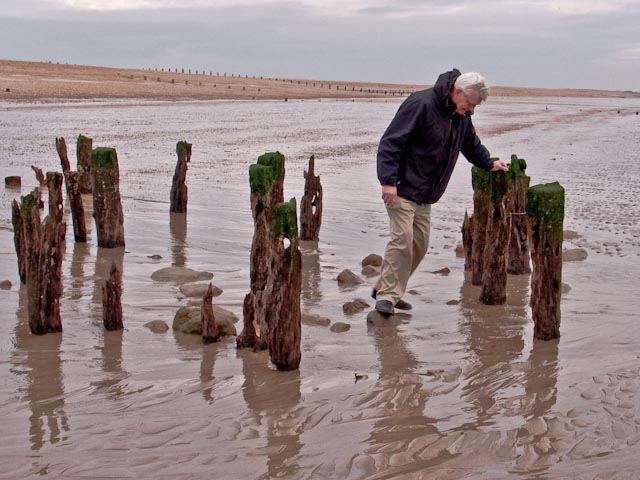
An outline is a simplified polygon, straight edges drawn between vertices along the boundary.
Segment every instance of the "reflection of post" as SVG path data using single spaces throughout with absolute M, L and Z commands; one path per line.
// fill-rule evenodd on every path
M 301 294 L 302 298 L 305 302 L 306 306 L 314 306 L 319 304 L 322 299 L 322 293 L 320 289 L 320 281 L 321 277 L 320 270 L 320 252 L 318 246 L 318 241 L 300 241 L 300 247 L 302 258 L 302 273 Z
M 122 359 L 122 350 L 123 330 L 110 331 L 106 330 L 104 332 L 102 349 L 102 366 L 105 374 L 105 379 L 96 384 L 97 388 L 106 391 L 115 399 L 121 398 L 125 393 L 122 382 L 128 378 L 129 374 L 123 370 Z
M 200 369 L 200 378 L 203 388 L 202 393 L 205 400 L 209 403 L 213 403 L 213 388 L 212 386 L 214 377 L 213 374 L 214 366 L 218 351 L 218 347 L 215 345 L 204 345 L 202 352 L 202 357 Z
M 533 347 L 529 356 L 528 368 L 525 372 L 524 379 L 524 386 L 527 399 L 531 406 L 530 414 L 534 417 L 543 417 L 550 412 L 551 408 L 555 405 L 557 396 L 558 354 L 559 339 L 548 341 L 540 340 L 533 338 Z
M 27 294 L 25 286 L 20 286 L 17 316 L 19 320 L 15 330 L 15 350 L 16 354 L 11 357 L 16 371 L 26 372 L 27 387 L 24 391 L 31 413 L 29 418 L 30 428 L 30 441 L 32 450 L 39 451 L 47 442 L 53 445 L 64 439 L 64 433 L 70 430 L 64 402 L 65 395 L 60 350 L 62 335 L 58 333 L 44 336 L 30 336 L 27 317 Z
M 301 398 L 300 387 L 300 374 L 297 370 L 285 372 L 276 372 L 267 367 L 263 362 L 256 362 L 254 357 L 243 353 L 242 358 L 244 383 L 242 387 L 243 397 L 249 410 L 259 424 L 266 424 L 267 456 L 267 464 L 268 474 L 263 478 L 290 478 L 295 477 L 300 468 L 297 462 L 299 454 L 302 448 L 299 433 L 302 429 L 299 422 L 291 422 L 291 418 L 298 406 Z
M 70 266 L 71 286 L 69 294 L 69 298 L 72 300 L 78 300 L 84 295 L 83 286 L 86 279 L 84 273 L 84 268 L 90 249 L 89 244 L 85 242 L 77 243 L 79 242 L 74 242 Z
M 124 247 L 118 248 L 101 248 L 97 248 L 94 278 L 94 291 L 92 299 L 93 304 L 92 309 L 93 317 L 101 324 L 103 323 L 102 288 L 105 281 L 109 279 L 112 265 L 114 263 L 120 272 L 124 272 L 123 267 Z
M 184 267 L 186 263 L 185 247 L 187 230 L 187 215 L 183 213 L 170 213 L 170 231 L 172 243 L 171 245 L 172 259 L 172 265 L 176 267 Z

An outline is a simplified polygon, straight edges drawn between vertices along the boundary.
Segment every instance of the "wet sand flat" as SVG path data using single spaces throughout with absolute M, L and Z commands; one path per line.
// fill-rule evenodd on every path
M 359 298 L 368 300 L 373 278 L 357 287 L 340 288 L 335 279 L 344 268 L 360 274 L 360 261 L 370 253 L 383 253 L 388 223 L 374 173 L 377 142 L 401 100 L 169 101 L 0 102 L 0 131 L 3 141 L 2 175 L 22 175 L 22 190 L 0 188 L 0 280 L 9 279 L 14 286 L 0 293 L 0 408 L 3 424 L 0 440 L 1 478 L 352 478 L 635 478 L 640 447 L 640 335 L 636 326 L 640 310 L 636 282 L 640 274 L 640 178 L 637 163 L 640 100 L 617 98 L 494 97 L 473 115 L 476 128 L 493 155 L 508 159 L 512 152 L 526 159 L 533 184 L 558 181 L 567 189 L 565 229 L 576 232 L 564 247 L 586 249 L 587 260 L 564 263 L 561 340 L 534 342 L 529 299 L 529 276 L 509 277 L 507 305 L 486 307 L 478 302 L 479 290 L 464 273 L 464 259 L 455 256 L 465 209 L 472 210 L 470 166 L 461 156 L 447 193 L 434 208 L 430 253 L 409 284 L 414 309 L 396 326 L 368 327 L 365 312 L 345 316 L 341 304 Z M 236 351 L 234 339 L 204 346 L 199 337 L 172 332 L 154 333 L 143 325 L 157 319 L 171 325 L 176 310 L 189 302 L 175 283 L 153 281 L 149 276 L 160 268 L 176 265 L 214 273 L 213 283 L 224 291 L 214 302 L 242 317 L 242 301 L 249 288 L 249 256 L 253 230 L 249 201 L 248 168 L 263 152 L 277 150 L 287 156 L 285 198 L 301 197 L 309 155 L 314 154 L 324 190 L 324 213 L 320 242 L 303 244 L 303 311 L 352 326 L 348 332 L 334 334 L 326 325 L 303 324 L 302 364 L 298 372 L 277 372 L 269 365 L 267 352 Z M 25 289 L 19 286 L 9 203 L 36 186 L 30 166 L 59 171 L 54 139 L 65 137 L 73 165 L 76 135 L 92 136 L 95 146 L 116 147 L 119 156 L 127 248 L 111 250 L 97 249 L 93 222 L 87 212 L 88 244 L 75 244 L 68 226 L 64 266 L 63 334 L 36 337 L 28 332 Z M 124 332 L 102 330 L 100 288 L 113 258 L 123 266 Z M 176 161 L 175 144 L 182 139 L 194 144 L 188 174 L 189 200 L 187 216 L 169 215 L 169 192 Z M 449 276 L 430 273 L 447 267 Z

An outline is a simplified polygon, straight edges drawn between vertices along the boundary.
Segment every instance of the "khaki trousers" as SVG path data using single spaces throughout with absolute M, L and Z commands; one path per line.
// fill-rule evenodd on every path
M 431 204 L 421 205 L 397 196 L 396 202 L 391 206 L 386 206 L 389 217 L 390 231 L 390 239 L 385 250 L 381 271 L 381 275 L 375 287 L 377 291 L 376 300 L 389 300 L 394 305 L 402 298 L 405 293 L 409 278 L 417 268 L 427 251 L 429 242 Z

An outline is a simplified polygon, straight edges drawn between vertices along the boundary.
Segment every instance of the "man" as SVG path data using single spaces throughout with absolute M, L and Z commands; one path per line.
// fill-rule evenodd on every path
M 376 310 L 384 315 L 392 315 L 395 308 L 409 310 L 413 307 L 402 298 L 406 290 L 408 280 L 419 264 L 427 251 L 429 239 L 431 205 L 439 200 L 446 188 L 460 152 L 473 164 L 488 171 L 509 170 L 502 160 L 492 161 L 489 152 L 481 143 L 475 132 L 471 119 L 474 109 L 487 99 L 489 88 L 484 77 L 475 72 L 461 73 L 456 69 L 440 75 L 435 85 L 431 88 L 413 93 L 401 105 L 381 139 L 377 155 L 377 173 L 382 189 L 382 198 L 386 206 L 390 222 L 390 238 L 385 251 L 380 277 L 371 295 L 376 299 Z

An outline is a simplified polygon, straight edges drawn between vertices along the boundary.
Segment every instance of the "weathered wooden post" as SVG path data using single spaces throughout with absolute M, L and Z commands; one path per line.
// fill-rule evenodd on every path
M 25 235 L 22 216 L 20 206 L 16 200 L 13 200 L 12 205 L 12 222 L 14 233 L 14 243 L 18 260 L 18 268 L 20 281 L 22 284 L 26 284 L 26 263 L 27 257 Z
M 91 156 L 91 172 L 93 191 L 93 215 L 95 220 L 98 243 L 98 247 L 110 248 L 125 247 L 124 228 L 124 218 L 119 189 L 119 170 L 116 150 L 112 148 L 98 147 L 93 150 Z
M 245 298 L 243 309 L 243 331 L 237 338 L 237 348 L 265 349 L 269 346 L 268 337 L 269 333 L 266 318 L 267 308 L 272 300 L 273 292 L 274 266 L 280 264 L 283 254 L 283 248 L 275 233 L 275 205 L 283 202 L 283 186 L 285 173 L 284 156 L 279 152 L 270 152 L 259 157 L 256 164 L 250 166 L 249 175 L 251 194 L 251 205 L 255 231 L 252 243 L 250 273 L 250 291 Z
M 190 162 L 192 144 L 183 141 L 179 141 L 176 146 L 176 151 L 178 156 L 178 160 L 174 174 L 170 196 L 170 212 L 175 213 L 187 213 L 188 189 L 186 185 L 187 163 Z
M 486 232 L 489 216 L 489 206 L 491 202 L 491 173 L 474 166 L 472 169 L 472 184 L 474 192 L 473 200 L 474 204 L 474 212 L 472 218 L 472 223 L 473 227 L 472 231 L 471 278 L 473 285 L 480 285 L 482 281 L 483 255 L 485 248 L 485 240 Z
M 86 242 L 87 236 L 83 203 L 79 189 L 78 177 L 78 173 L 71 171 L 67 151 L 67 147 L 64 138 L 56 138 L 56 149 L 60 158 L 65 181 L 66 190 L 69 201 L 72 219 L 75 242 Z
M 532 309 L 532 316 L 534 323 L 534 337 L 543 340 L 548 340 L 560 337 L 559 331 L 561 315 L 560 307 L 561 295 L 563 229 L 565 194 L 564 188 L 557 182 L 547 184 L 537 185 L 528 189 L 526 210 L 529 223 L 528 233 L 533 269 L 531 280 L 531 295 L 530 302 Z
M 40 186 L 45 186 L 46 184 L 46 180 L 43 171 L 39 168 L 32 164 L 31 168 L 34 172 L 37 180 Z
M 309 160 L 309 170 L 304 172 L 305 183 L 304 194 L 301 199 L 300 218 L 300 240 L 318 240 L 322 217 L 322 197 L 323 195 L 320 177 L 314 174 L 315 157 L 312 155 Z
M 217 342 L 220 337 L 212 307 L 212 299 L 213 297 L 212 284 L 210 283 L 202 302 L 201 309 L 202 337 L 204 343 L 210 343 Z
M 77 141 L 77 146 L 76 150 L 77 158 L 77 166 L 79 190 L 81 194 L 88 194 L 92 193 L 91 176 L 91 159 L 93 147 L 92 146 L 92 139 L 79 134 Z
M 509 230 L 505 212 L 505 196 L 509 188 L 510 179 L 508 173 L 503 171 L 497 171 L 490 174 L 490 196 L 489 215 L 484 242 L 481 291 L 479 299 L 481 303 L 488 305 L 502 304 L 506 302 L 506 295 L 507 273 L 506 268 L 509 237 Z
M 121 300 L 122 292 L 122 277 L 121 273 L 118 269 L 115 261 L 112 261 L 109 278 L 104 283 L 102 287 L 103 323 L 106 330 L 119 330 L 123 329 L 123 317 Z
M 278 242 L 282 243 L 284 238 L 289 239 L 289 245 L 284 250 L 281 262 L 274 273 L 273 299 L 269 306 L 267 317 L 267 322 L 269 326 L 269 348 L 271 362 L 280 370 L 294 370 L 298 368 L 301 360 L 301 315 L 300 306 L 301 284 L 301 254 L 299 249 L 298 230 L 296 218 L 296 201 L 294 197 L 288 202 L 276 205 L 275 220 L 275 233 L 279 238 Z
M 506 199 L 506 210 L 510 226 L 510 234 L 507 265 L 507 273 L 516 275 L 527 274 L 531 272 L 530 263 L 530 256 L 528 242 L 526 212 L 525 213 L 526 201 L 526 196 L 530 181 L 530 177 L 524 174 L 527 166 L 525 160 L 512 154 L 509 169 L 509 175 L 511 179 Z

